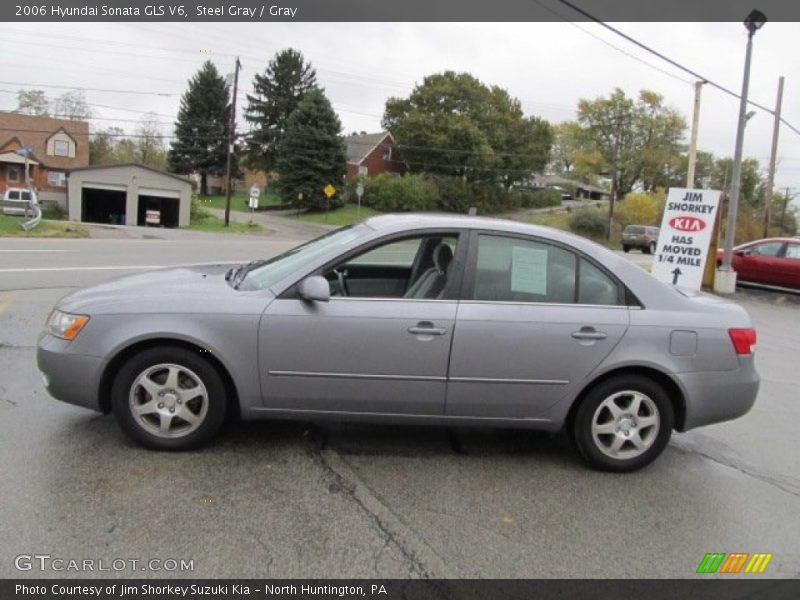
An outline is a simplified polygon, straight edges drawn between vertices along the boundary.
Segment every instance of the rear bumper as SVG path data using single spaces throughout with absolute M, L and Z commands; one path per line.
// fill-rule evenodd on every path
M 45 377 L 45 384 L 48 391 L 54 398 L 72 404 L 98 411 L 101 410 L 98 397 L 100 376 L 101 376 L 103 363 L 102 358 L 68 352 L 69 342 L 46 334 L 40 339 L 37 351 L 37 364 L 39 369 Z
M 686 405 L 685 417 L 681 431 L 687 430 L 702 426 L 731 420 L 742 416 L 748 412 L 754 404 L 758 393 L 760 379 L 754 367 L 754 359 L 752 355 L 740 359 L 740 368 L 734 371 L 691 373 L 681 373 L 677 375 L 685 391 Z

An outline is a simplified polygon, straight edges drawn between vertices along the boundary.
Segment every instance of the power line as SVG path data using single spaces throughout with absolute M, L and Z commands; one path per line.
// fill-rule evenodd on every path
M 77 86 L 57 85 L 53 84 L 0 81 L 1 85 L 17 85 L 35 89 L 44 87 L 45 88 L 66 89 L 70 90 L 87 91 L 115 93 L 120 93 L 146 95 L 152 95 L 164 97 L 170 97 L 179 95 L 178 93 L 156 92 L 151 92 L 139 90 L 110 89 L 108 88 L 96 88 Z

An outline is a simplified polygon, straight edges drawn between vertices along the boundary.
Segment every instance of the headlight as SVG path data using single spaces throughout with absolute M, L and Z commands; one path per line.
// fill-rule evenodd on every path
M 68 340 L 73 340 L 89 320 L 89 317 L 85 315 L 75 315 L 62 312 L 58 310 L 54 310 L 49 319 L 47 325 L 47 329 L 49 333 L 57 337 Z

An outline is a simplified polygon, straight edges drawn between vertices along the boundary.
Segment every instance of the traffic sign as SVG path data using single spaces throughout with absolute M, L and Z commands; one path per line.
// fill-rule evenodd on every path
M 356 193 L 359 199 L 360 200 L 364 193 L 364 186 L 362 182 L 359 182 L 356 187 Z
M 27 156 L 32 153 L 32 147 L 24 146 L 26 147 L 21 147 L 14 152 L 17 154 L 23 156 Z
M 324 194 L 325 193 L 326 197 L 330 199 L 336 192 L 336 189 L 332 184 L 328 183 L 323 189 Z
M 670 284 L 697 290 L 701 288 L 704 268 L 709 252 L 709 248 L 721 191 L 677 188 L 670 188 L 661 225 L 652 271 L 653 275 L 660 280 Z
M 260 195 L 260 188 L 256 185 L 252 185 L 249 191 L 249 194 L 251 198 L 258 198 Z

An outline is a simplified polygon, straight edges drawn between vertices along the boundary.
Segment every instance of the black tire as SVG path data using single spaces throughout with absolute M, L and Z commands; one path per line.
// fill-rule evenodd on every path
M 637 470 L 649 464 L 659 456 L 669 441 L 674 424 L 674 411 L 668 395 L 660 385 L 652 380 L 639 375 L 621 375 L 602 382 L 594 387 L 583 397 L 572 422 L 572 437 L 578 450 L 586 461 L 595 469 L 617 472 L 628 472 Z M 591 427 L 597 413 L 601 418 L 606 412 L 610 418 L 611 414 L 606 408 L 598 412 L 603 402 L 619 394 L 618 400 L 623 403 L 632 396 L 619 393 L 628 391 L 641 393 L 651 401 L 652 407 L 643 401 L 644 406 L 633 419 L 650 418 L 650 408 L 657 410 L 658 424 L 657 430 L 643 429 L 636 434 L 647 436 L 650 430 L 649 446 L 640 454 L 630 457 L 612 457 L 598 445 Z M 633 439 L 621 438 L 628 429 L 631 420 L 626 420 L 622 425 L 621 433 L 599 434 L 600 443 L 613 442 L 616 438 L 625 439 L 621 448 L 625 452 L 635 452 Z M 608 425 L 604 420 L 600 425 Z M 621 422 L 613 421 L 614 425 Z M 622 417 L 627 419 L 627 413 Z
M 162 450 L 186 450 L 196 448 L 208 442 L 218 432 L 225 418 L 228 402 L 225 384 L 216 368 L 196 351 L 192 351 L 185 348 L 165 346 L 145 350 L 128 359 L 119 370 L 112 386 L 111 397 L 112 410 L 118 422 L 127 435 L 140 444 L 148 448 Z M 205 388 L 206 393 L 186 402 L 186 409 L 191 401 L 194 407 L 205 405 L 205 410 L 196 409 L 202 416 L 194 426 L 179 418 L 181 407 L 177 407 L 179 414 L 170 417 L 170 424 L 178 423 L 188 430 L 183 434 L 178 426 L 171 437 L 155 434 L 153 430 L 163 417 L 158 415 L 152 416 L 153 422 L 148 428 L 149 421 L 142 422 L 133 413 L 131 394 L 134 383 L 144 373 L 160 365 L 174 365 L 183 370 L 179 376 L 183 383 L 190 382 L 196 377 Z M 144 403 L 150 396 L 137 385 L 137 393 Z M 152 371 L 159 377 L 168 370 Z M 174 406 L 175 397 L 167 394 Z
M 623 250 L 626 254 L 627 253 L 629 252 L 631 248 L 628 246 L 623 245 Z
M 656 244 L 655 242 L 651 242 L 648 247 L 646 251 L 647 254 L 654 254 L 656 250 Z

